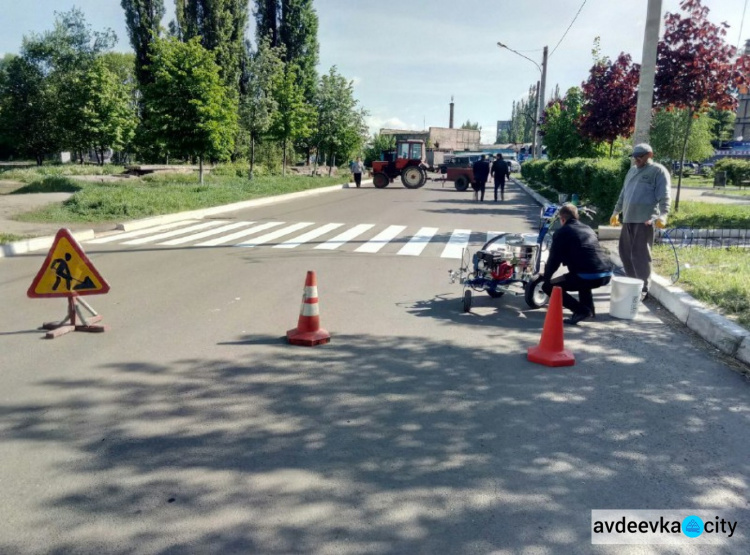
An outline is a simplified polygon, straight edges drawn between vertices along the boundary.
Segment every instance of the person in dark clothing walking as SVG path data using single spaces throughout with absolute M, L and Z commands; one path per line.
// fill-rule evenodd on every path
M 544 281 L 542 288 L 547 295 L 551 295 L 554 286 L 560 286 L 562 290 L 563 306 L 574 313 L 572 317 L 563 321 L 568 324 L 576 325 L 583 320 L 595 316 L 592 290 L 608 284 L 612 275 L 612 264 L 600 245 L 594 231 L 588 226 L 580 222 L 577 206 L 567 203 L 560 208 L 559 215 L 562 226 L 554 235 L 544 273 Z M 552 277 L 561 265 L 565 265 L 570 272 L 556 278 Z M 577 301 L 568 291 L 577 291 L 580 296 Z
M 494 201 L 497 202 L 498 198 L 498 188 L 500 188 L 501 200 L 504 201 L 504 197 L 505 179 L 510 177 L 510 170 L 509 165 L 504 161 L 501 153 L 497 153 L 496 158 L 491 167 L 491 175 L 494 179 Z
M 474 179 L 477 186 L 476 190 L 479 195 L 479 200 L 483 202 L 484 198 L 486 183 L 490 173 L 490 166 L 488 161 L 486 155 L 482 155 L 480 159 L 475 162 L 472 167 Z

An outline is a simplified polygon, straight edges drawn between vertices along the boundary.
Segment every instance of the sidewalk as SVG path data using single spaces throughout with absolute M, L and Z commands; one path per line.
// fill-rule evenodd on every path
M 750 366 L 750 332 L 737 324 L 715 312 L 680 288 L 675 286 L 667 279 L 656 274 L 652 274 L 650 291 L 649 296 L 657 301 L 680 321 L 706 341 L 724 353 Z M 550 204 L 546 199 L 531 189 L 516 177 L 511 180 L 542 206 Z M 614 262 L 622 268 L 622 263 L 619 258 L 616 240 L 602 240 L 601 245 L 607 249 Z

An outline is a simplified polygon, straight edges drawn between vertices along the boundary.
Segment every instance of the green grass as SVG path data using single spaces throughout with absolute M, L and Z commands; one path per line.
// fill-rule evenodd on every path
M 741 189 L 737 188 L 732 188 L 728 189 L 722 188 L 717 188 L 712 191 L 712 194 L 731 196 L 750 196 L 750 189 L 746 188 Z
M 683 176 L 681 187 L 696 188 L 707 188 L 713 187 L 713 177 L 709 177 L 700 175 L 689 175 L 687 176 Z M 673 188 L 677 186 L 678 180 L 678 176 L 672 176 L 671 180 Z
M 82 188 L 80 183 L 74 181 L 68 177 L 60 176 L 47 176 L 34 180 L 8 194 L 48 193 L 59 192 L 77 192 Z
M 750 229 L 750 205 L 743 205 L 723 204 L 686 201 L 680 203 L 680 212 L 671 211 L 668 226 L 671 227 L 723 228 L 728 229 Z
M 123 166 L 110 165 L 100 166 L 93 165 L 63 164 L 56 165 L 47 165 L 39 167 L 21 168 L 15 168 L 7 166 L 0 168 L 0 180 L 10 180 L 19 181 L 25 183 L 31 183 L 46 177 L 75 176 L 80 175 L 112 175 L 124 173 L 125 169 Z
M 152 175 L 142 179 L 135 179 L 114 183 L 100 183 L 76 182 L 75 186 L 79 188 L 70 199 L 60 204 L 54 204 L 35 211 L 18 215 L 14 218 L 21 221 L 54 223 L 77 222 L 100 222 L 117 221 L 140 218 L 222 205 L 245 200 L 282 194 L 344 183 L 348 180 L 348 174 L 337 177 L 259 177 L 251 181 L 244 178 L 231 176 L 206 176 L 204 185 L 197 184 L 197 174 L 183 174 Z
M 726 248 L 687 247 L 677 249 L 680 266 L 680 278 L 676 285 L 684 289 L 697 299 L 718 309 L 722 313 L 745 327 L 750 328 L 750 249 L 733 247 Z M 654 270 L 661 275 L 671 275 L 675 273 L 675 260 L 672 248 L 667 245 L 656 245 L 654 249 Z
M 8 233 L 0 233 L 0 245 L 14 242 L 22 240 L 29 237 L 25 235 L 19 235 Z

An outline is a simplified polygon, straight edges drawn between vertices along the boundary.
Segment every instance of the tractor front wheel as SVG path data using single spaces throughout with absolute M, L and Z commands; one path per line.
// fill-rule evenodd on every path
M 379 172 L 374 174 L 373 179 L 373 183 L 375 187 L 381 189 L 386 187 L 389 185 L 390 181 L 389 177 L 385 173 Z
M 401 178 L 403 184 L 406 188 L 415 189 L 422 187 L 426 181 L 426 172 L 421 168 L 417 166 L 411 166 L 406 168 L 402 171 Z

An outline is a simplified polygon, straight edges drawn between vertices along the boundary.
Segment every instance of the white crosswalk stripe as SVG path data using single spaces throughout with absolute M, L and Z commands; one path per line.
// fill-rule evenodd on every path
M 477 246 L 482 245 L 503 232 L 493 231 L 476 232 L 472 244 L 472 229 L 442 229 L 435 227 L 412 227 L 401 225 L 358 224 L 267 221 L 267 222 L 189 219 L 89 240 L 84 243 L 102 244 L 118 242 L 123 245 L 132 246 L 151 244 L 168 247 L 183 246 L 187 248 L 220 246 L 243 247 L 264 247 L 282 249 L 303 248 L 332 251 L 337 249 L 369 254 L 384 253 L 406 256 L 438 256 L 451 259 L 460 259 L 463 252 L 470 244 Z
M 315 249 L 334 250 L 342 246 L 349 241 L 354 239 L 365 232 L 374 227 L 374 224 L 359 224 L 340 234 L 327 242 L 315 247 Z
M 286 222 L 273 222 L 273 221 L 257 225 L 250 228 L 239 231 L 232 234 L 207 241 L 199 243 L 196 246 L 202 247 L 215 246 L 226 244 L 236 240 L 273 227 L 284 224 Z
M 101 244 L 118 241 L 125 239 L 147 235 L 152 233 L 196 223 L 199 220 L 181 220 L 183 221 L 173 222 L 156 226 L 108 236 L 85 241 L 86 243 L 97 244 Z
M 312 240 L 344 225 L 341 223 L 330 223 L 308 232 L 304 234 L 274 246 L 273 248 L 294 248 Z
M 427 227 L 423 227 L 417 232 L 407 244 L 398 251 L 397 255 L 419 256 L 430 241 L 437 232 L 439 228 Z
M 357 252 L 375 253 L 382 249 L 389 242 L 400 234 L 407 226 L 391 225 L 369 241 L 355 250 Z
M 471 230 L 463 229 L 456 229 L 452 233 L 448 243 L 441 254 L 441 258 L 449 258 L 460 259 L 463 251 L 468 245 L 470 240 Z
M 216 220 L 209 221 L 197 224 L 184 228 L 165 232 L 154 235 L 131 240 L 125 242 L 122 244 L 131 245 L 137 245 L 144 244 L 174 237 L 195 231 L 217 226 L 227 222 L 226 221 Z
M 239 243 L 234 246 L 241 247 L 254 247 L 260 245 L 289 234 L 309 226 L 313 225 L 313 222 L 300 222 L 269 233 L 245 242 Z
M 175 246 L 198 240 L 207 237 L 215 235 L 243 227 L 248 226 L 256 222 L 250 221 L 245 221 L 241 222 L 234 222 L 223 226 L 198 233 L 159 243 L 159 245 Z

